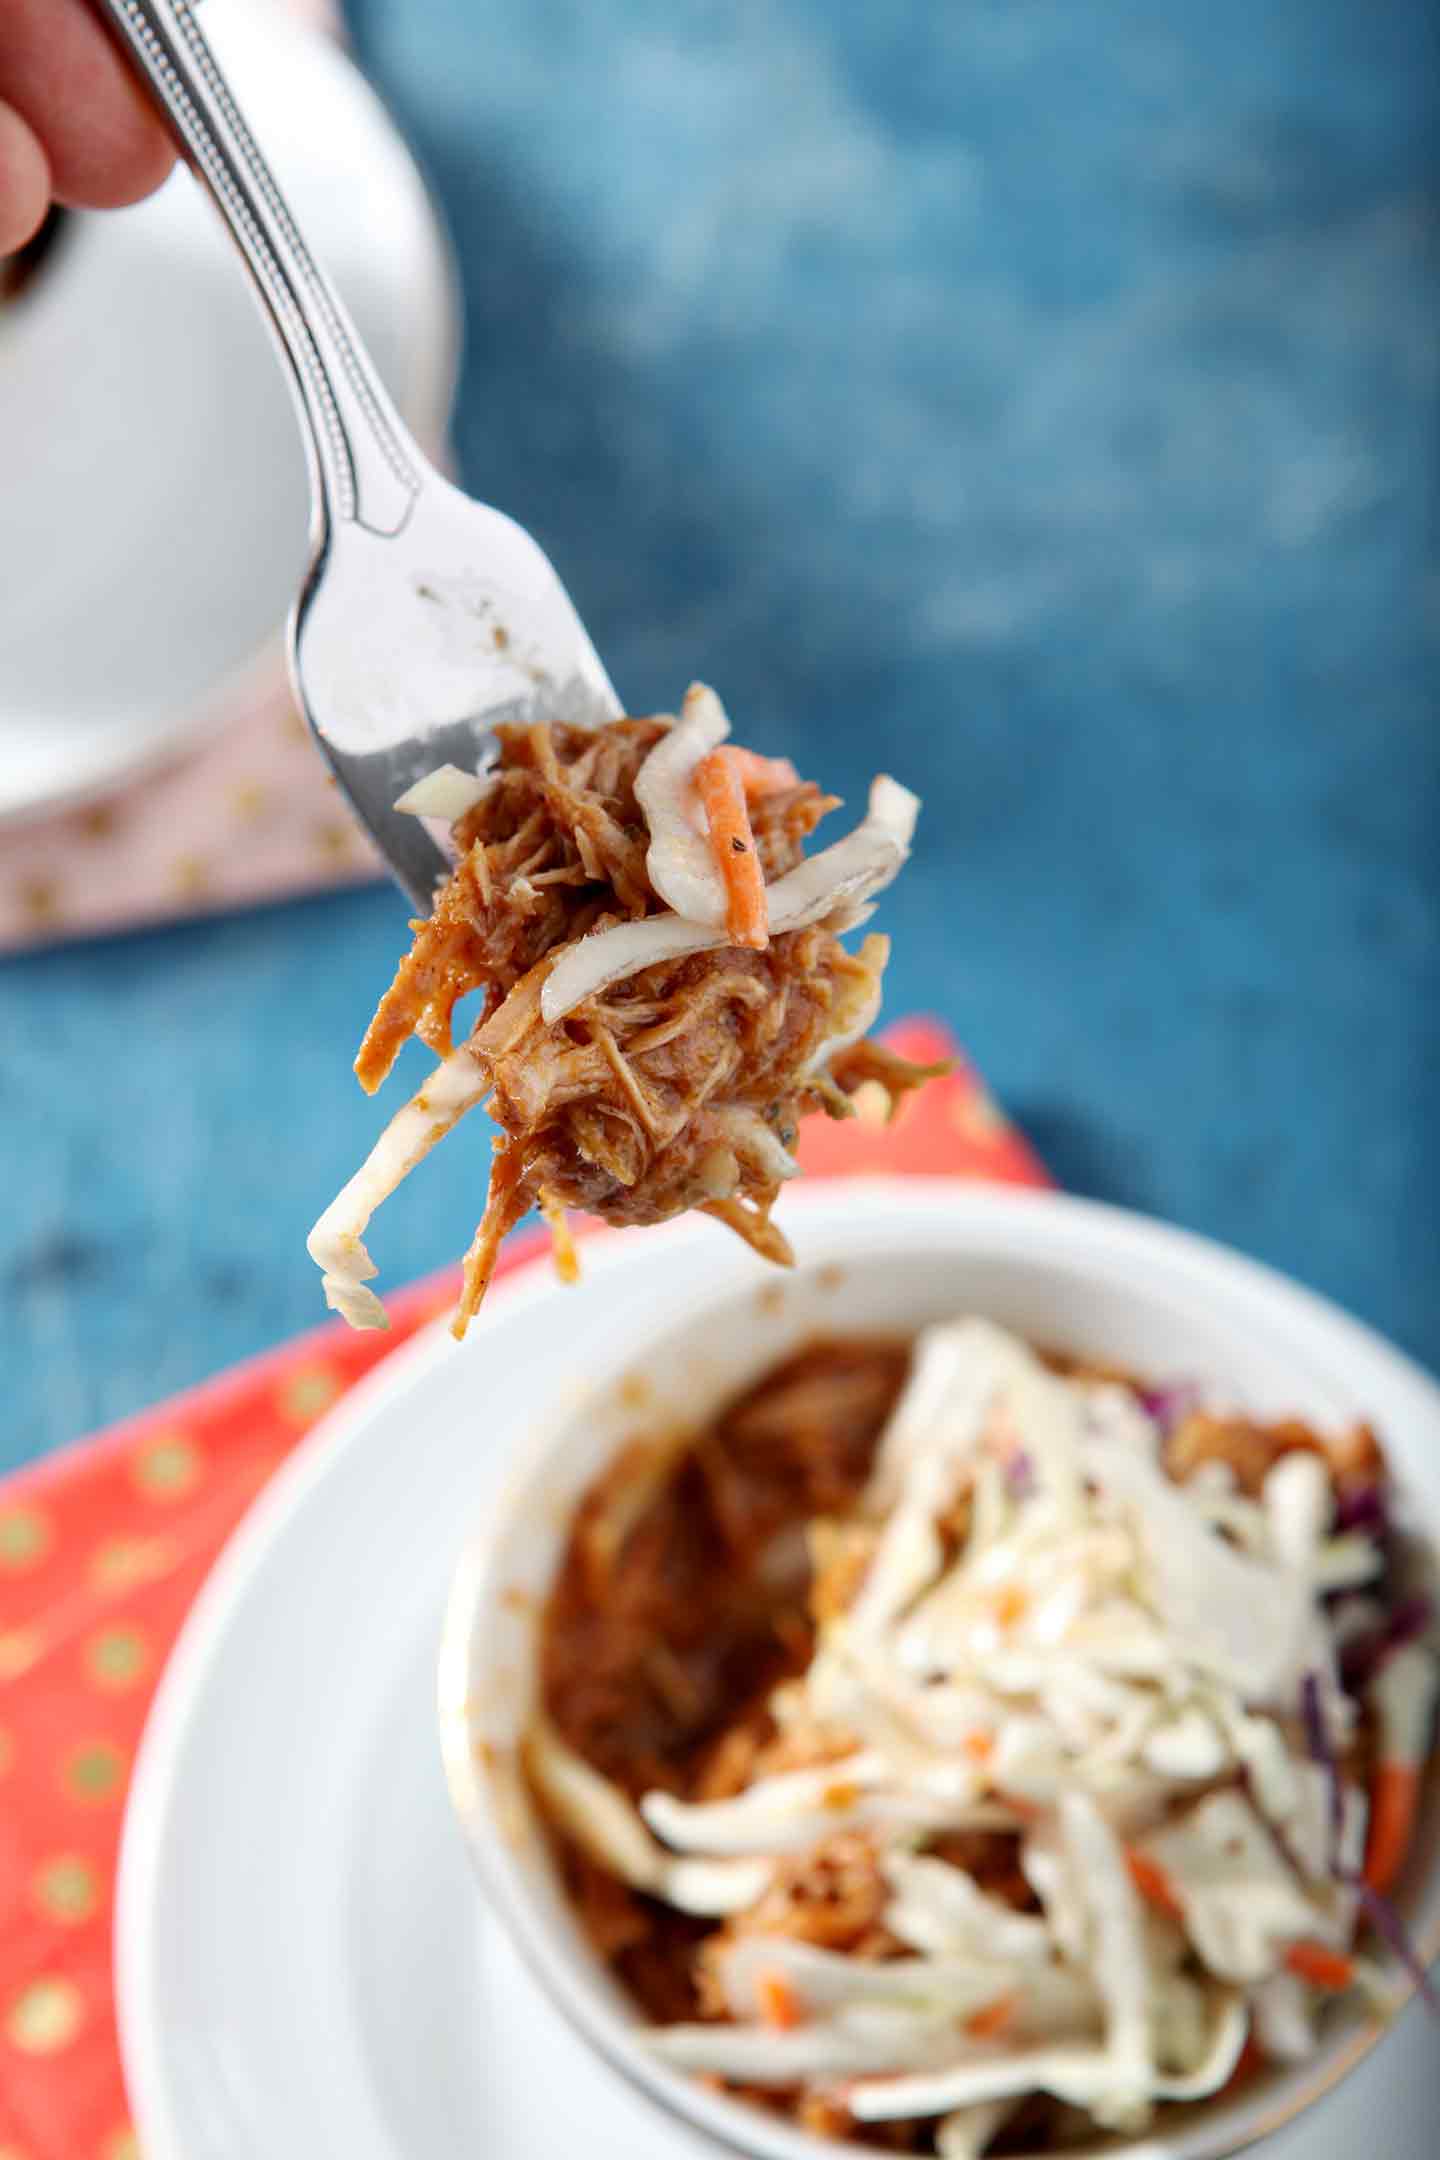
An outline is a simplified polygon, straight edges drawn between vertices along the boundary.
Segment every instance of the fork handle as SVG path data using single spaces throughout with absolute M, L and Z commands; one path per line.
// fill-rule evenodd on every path
M 403 526 L 422 485 L 426 465 L 395 410 L 346 309 L 304 240 L 297 221 L 246 123 L 237 99 L 198 24 L 190 0 L 95 0 L 131 53 L 196 173 L 216 203 L 243 256 L 284 355 L 309 451 L 319 541 L 323 543 L 331 521 L 355 521 L 383 535 Z

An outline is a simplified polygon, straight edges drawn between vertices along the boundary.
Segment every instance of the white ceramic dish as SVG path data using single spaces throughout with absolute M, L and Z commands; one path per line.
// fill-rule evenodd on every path
M 711 2141 L 660 2110 L 597 2057 L 533 1979 L 478 1893 L 451 1813 L 434 1733 L 434 1663 L 447 1587 L 468 1530 L 529 1424 L 535 1372 L 580 1371 L 648 1322 L 661 1302 L 692 1300 L 739 1258 L 752 1285 L 769 1282 L 707 1224 L 614 1238 L 588 1250 L 582 1287 L 560 1290 L 544 1262 L 498 1284 L 471 1342 L 457 1348 L 440 1329 L 395 1355 L 308 1439 L 252 1511 L 206 1586 L 170 1663 L 145 1736 L 127 1817 L 117 1910 L 117 1997 L 127 2082 L 145 2160 L 576 2160 L 714 2160 Z M 1421 2160 L 1433 2151 L 1440 2057 L 1426 2021 L 1414 2012 L 1318 2111 L 1276 2138 L 1265 2160 Z M 785 1203 L 803 1256 L 826 1227 L 902 1203 L 978 1222 L 1006 1209 L 1052 1205 L 954 1187 L 814 1187 Z
M 190 175 L 178 170 L 153 199 L 128 211 L 72 217 L 29 290 L 0 319 L 0 821 L 36 816 L 109 788 L 206 729 L 243 714 L 284 679 L 282 628 L 307 558 L 308 498 L 303 449 L 286 386 L 234 250 Z M 204 25 L 317 245 L 324 254 L 405 416 L 427 447 L 440 451 L 453 383 L 457 317 L 448 258 L 417 171 L 379 102 L 338 47 L 260 0 L 207 0 Z
M 1156 1376 L 1183 1375 L 1264 1415 L 1297 1414 L 1332 1430 L 1366 1415 L 1378 1425 L 1413 1511 L 1440 1543 L 1440 1391 L 1407 1361 L 1331 1307 L 1238 1257 L 1145 1220 L 1062 1198 L 899 1187 L 870 1193 L 864 1205 L 812 1210 L 796 1274 L 759 1283 L 744 1254 L 717 1254 L 703 1298 L 654 1314 L 639 1356 L 634 1329 L 623 1332 L 582 1388 L 569 1387 L 527 1437 L 498 1508 L 491 1501 L 455 1579 L 440 1667 L 440 1726 L 450 1788 L 487 1891 L 522 1952 L 562 2011 L 608 2061 L 665 2107 L 726 2146 L 771 2160 L 816 2160 L 817 2141 L 761 2111 L 743 2106 L 660 2064 L 636 2043 L 636 2014 L 584 1943 L 565 1901 L 516 1756 L 534 1705 L 537 1623 L 579 1497 L 634 1432 L 699 1421 L 816 1332 L 895 1332 L 979 1310 L 1032 1339 Z M 1264 2074 L 1231 2098 L 1166 2113 L 1139 2145 L 1149 2160 L 1213 2160 L 1289 2122 L 1357 2062 L 1378 2035 L 1372 2022 L 1339 2016 L 1313 2062 Z M 1440 1953 L 1440 1830 L 1433 1805 L 1399 1896 L 1417 1940 L 1429 1957 Z

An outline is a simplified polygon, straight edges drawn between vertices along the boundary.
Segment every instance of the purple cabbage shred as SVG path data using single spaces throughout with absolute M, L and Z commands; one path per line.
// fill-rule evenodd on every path
M 1336 1502 L 1335 1529 L 1339 1534 L 1358 1531 L 1382 1538 L 1390 1527 L 1387 1501 L 1384 1488 L 1376 1483 L 1353 1488 L 1340 1494 Z
M 1167 1438 L 1185 1418 L 1200 1407 L 1201 1396 L 1198 1387 L 1193 1382 L 1180 1382 L 1156 1389 L 1142 1389 L 1138 1391 L 1141 1406 L 1160 1427 L 1162 1434 Z
M 1330 1741 L 1325 1719 L 1320 1676 L 1313 1670 L 1307 1670 L 1302 1677 L 1300 1707 L 1308 1750 L 1313 1761 L 1324 1770 L 1327 1779 L 1330 1838 L 1330 1865 L 1332 1872 L 1337 1865 L 1344 1813 L 1343 1788 L 1339 1764 Z
M 1006 1456 L 1004 1473 L 1006 1486 L 1011 1496 L 1017 1499 L 1025 1498 L 1033 1491 L 1035 1483 L 1034 1463 L 1029 1453 L 1024 1448 L 1016 1446 Z
M 1440 2019 L 1440 1997 L 1398 1913 L 1388 1900 L 1362 1880 L 1351 1882 L 1374 1931 L 1386 1941 L 1411 1978 L 1416 1992 L 1432 2015 Z
M 1388 1617 L 1385 1628 L 1385 1645 L 1387 1652 L 1401 1647 L 1417 1639 L 1426 1632 L 1432 1621 L 1434 1608 L 1430 1596 L 1422 1591 L 1411 1594 L 1397 1604 Z
M 1361 1694 L 1388 1657 L 1395 1651 L 1425 1634 L 1431 1624 L 1434 1612 L 1432 1600 L 1426 1593 L 1412 1593 L 1397 1603 L 1381 1626 L 1356 1637 L 1343 1645 L 1340 1652 L 1340 1671 L 1343 1684 L 1350 1694 Z

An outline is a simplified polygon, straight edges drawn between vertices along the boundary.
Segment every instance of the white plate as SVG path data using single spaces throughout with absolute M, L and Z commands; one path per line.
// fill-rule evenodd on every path
M 405 2160 L 466 2154 L 640 2160 L 686 2153 L 687 2143 L 609 2075 L 556 2020 L 484 1911 L 447 1798 L 435 1729 L 435 1661 L 448 1578 L 487 1486 L 502 1466 L 489 1437 L 524 1418 L 535 1384 L 554 1377 L 557 1338 L 573 1361 L 674 1286 L 699 1287 L 717 1232 L 682 1224 L 676 1231 L 602 1241 L 586 1251 L 583 1285 L 563 1292 L 543 1261 L 501 1282 L 464 1347 L 437 1329 L 395 1355 L 307 1440 L 251 1513 L 209 1580 L 169 1664 L 144 1740 L 127 1816 L 117 1913 L 117 1988 L 127 2082 L 146 2160 Z
M 715 2150 L 611 2074 L 560 2021 L 482 1907 L 448 1803 L 434 1729 L 434 1662 L 447 1581 L 468 1529 L 542 1390 L 640 1324 L 654 1307 L 704 1291 L 726 1250 L 711 1225 L 684 1224 L 591 1247 L 581 1289 L 557 1290 L 543 1263 L 501 1284 L 465 1347 L 431 1334 L 399 1354 L 351 1395 L 276 1479 L 232 1542 L 198 1602 L 169 1666 L 144 1741 L 127 1819 L 118 1898 L 117 1991 L 126 2072 L 146 2160 L 552 2160 L 697 2160 Z M 1415 2011 L 1331 2098 L 1265 2149 L 1272 2160 L 1352 2160 L 1357 2150 L 1407 2160 L 1431 2153 L 1440 2051 Z M 791 1226 L 877 1205 L 888 1188 L 847 1186 L 797 1195 Z M 1077 1211 L 1081 1202 L 929 1187 L 931 1202 L 971 1210 Z M 1192 1255 L 1215 1251 L 1170 1233 Z
M 29 290 L 0 320 L 0 822 L 40 814 L 110 787 L 283 681 L 282 629 L 307 559 L 308 494 L 301 440 L 287 390 L 236 252 L 190 174 L 179 170 L 153 198 L 127 212 L 74 216 Z M 350 306 L 403 413 L 430 449 L 440 446 L 453 378 L 455 315 L 448 264 L 425 192 L 403 143 L 365 82 L 334 44 L 256 0 L 206 0 L 205 31 L 248 105 L 258 136 Z

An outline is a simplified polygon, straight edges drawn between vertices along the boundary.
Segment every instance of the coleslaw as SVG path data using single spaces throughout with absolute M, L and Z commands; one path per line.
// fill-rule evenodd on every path
M 1123 1379 L 1053 1366 L 989 1320 L 970 1317 L 922 1333 L 846 1507 L 807 1522 L 814 1628 L 801 1662 L 772 1687 L 739 1776 L 690 1775 L 691 1756 L 651 1747 L 631 1777 L 612 1744 L 610 1776 L 582 1759 L 583 1726 L 542 1715 L 528 1738 L 528 1767 L 545 1811 L 577 1864 L 674 1913 L 693 1994 L 647 2034 L 656 2057 L 845 2133 L 901 2125 L 910 2149 L 979 2155 L 1042 2095 L 1057 2125 L 1075 2111 L 1105 2131 L 1140 2132 L 1161 2105 L 1215 2096 L 1254 2058 L 1291 2061 L 1311 2053 L 1338 1995 L 1392 2008 L 1406 1977 L 1366 1933 L 1366 1914 L 1402 1864 L 1431 1742 L 1439 1667 L 1428 1635 L 1390 1645 L 1356 1688 L 1345 1676 L 1344 1648 L 1407 1596 L 1384 1511 L 1353 1518 L 1354 1483 L 1315 1433 L 1172 1404 Z M 607 1599 L 651 1616 L 643 1574 L 674 1575 L 685 1523 L 727 1443 L 724 1424 L 695 1441 L 705 1466 L 675 1508 L 670 1546 L 646 1536 L 660 1473 L 622 1464 L 566 1565 L 584 1568 L 590 1531 L 643 1479 L 609 1546 L 589 1617 L 598 1658 Z M 755 1532 L 755 1581 L 781 1571 L 794 1524 L 768 1514 Z M 680 1705 L 707 1679 L 686 1635 L 662 1684 Z M 708 1738 L 695 1763 L 714 1765 L 743 1720 Z M 564 1642 L 548 1666 L 552 1698 L 565 1702 Z M 829 1925 L 845 1900 L 855 1925 Z

